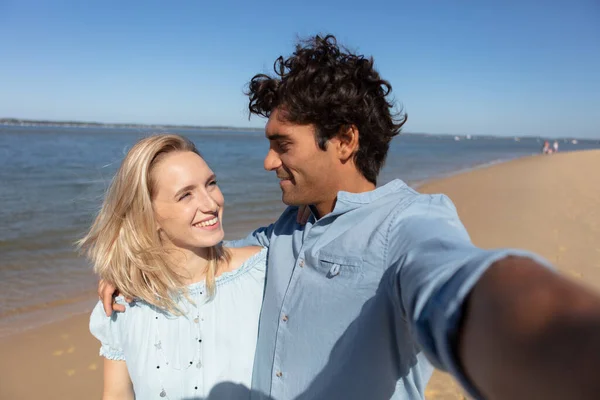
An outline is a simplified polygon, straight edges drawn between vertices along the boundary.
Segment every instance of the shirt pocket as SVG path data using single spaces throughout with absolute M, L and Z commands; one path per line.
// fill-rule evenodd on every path
M 349 256 L 342 256 L 329 253 L 320 252 L 318 258 L 318 263 L 317 270 L 324 278 L 334 283 L 354 283 L 359 282 L 364 278 L 363 263 L 362 258 Z

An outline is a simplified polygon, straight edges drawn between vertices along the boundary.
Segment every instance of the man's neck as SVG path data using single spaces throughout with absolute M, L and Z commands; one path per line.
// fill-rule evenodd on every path
M 334 195 L 333 199 L 313 205 L 319 215 L 316 215 L 317 219 L 321 218 L 323 216 L 328 214 L 334 210 L 337 200 L 337 194 L 341 191 L 352 193 L 363 193 L 371 191 L 375 189 L 376 185 L 361 176 L 354 179 L 341 180 Z
M 375 189 L 376 185 L 369 181 L 364 178 L 347 182 L 346 182 L 340 187 L 338 191 L 343 191 L 351 193 L 362 193 L 371 191 Z

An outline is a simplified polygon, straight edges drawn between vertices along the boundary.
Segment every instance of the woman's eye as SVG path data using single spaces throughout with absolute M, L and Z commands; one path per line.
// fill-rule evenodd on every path
M 210 186 L 216 186 L 218 184 L 216 180 L 214 180 L 210 182 L 209 185 Z
M 185 193 L 179 198 L 179 202 L 180 201 L 191 195 L 188 191 L 187 193 Z

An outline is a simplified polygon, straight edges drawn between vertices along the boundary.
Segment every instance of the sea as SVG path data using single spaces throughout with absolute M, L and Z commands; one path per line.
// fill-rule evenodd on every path
M 96 290 L 97 280 L 89 263 L 75 249 L 74 242 L 85 234 L 99 208 L 105 191 L 128 149 L 139 139 L 150 134 L 170 132 L 183 134 L 193 140 L 216 174 L 225 199 L 224 224 L 227 239 L 241 238 L 255 228 L 275 220 L 284 209 L 278 182 L 274 174 L 263 170 L 263 160 L 269 145 L 262 131 L 202 129 L 168 129 L 48 126 L 18 126 L 0 125 L 0 338 L 89 311 L 97 300 Z M 379 185 L 398 178 L 415 187 L 428 180 L 521 157 L 539 153 L 543 143 L 543 138 L 492 137 L 483 135 L 461 136 L 403 134 L 392 141 L 386 164 L 380 176 Z M 600 141 L 560 139 L 560 151 L 567 151 L 600 148 Z

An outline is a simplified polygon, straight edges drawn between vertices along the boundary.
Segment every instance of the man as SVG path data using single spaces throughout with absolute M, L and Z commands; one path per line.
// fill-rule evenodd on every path
M 293 399 L 421 399 L 433 368 L 427 361 L 454 374 L 474 397 L 540 399 L 591 398 L 600 393 L 600 380 L 595 379 L 600 363 L 600 299 L 549 270 L 545 262 L 532 254 L 514 250 L 486 251 L 473 246 L 449 198 L 419 194 L 398 180 L 376 189 L 376 180 L 393 137 L 397 135 L 406 117 L 395 120 L 387 97 L 392 87 L 374 70 L 373 61 L 340 48 L 333 36 L 318 37 L 297 46 L 293 56 L 276 60 L 276 76 L 256 75 L 249 84 L 250 112 L 267 117 L 266 136 L 270 144 L 264 166 L 279 177 L 283 202 L 290 206 L 274 224 L 256 231 L 237 245 L 259 244 L 269 247 L 268 273 L 260 324 L 252 391 L 254 398 Z M 297 206 L 310 205 L 311 215 L 305 226 L 296 223 Z M 111 286 L 103 291 L 107 304 L 112 290 Z

